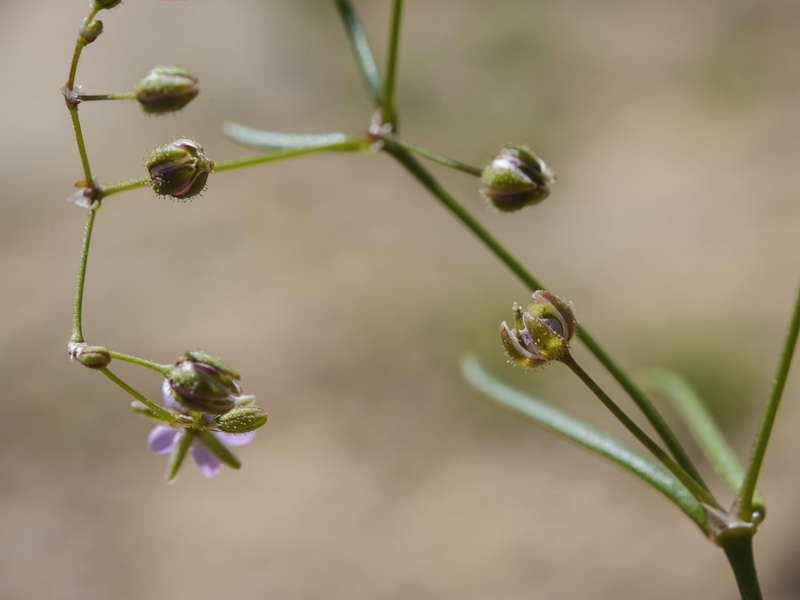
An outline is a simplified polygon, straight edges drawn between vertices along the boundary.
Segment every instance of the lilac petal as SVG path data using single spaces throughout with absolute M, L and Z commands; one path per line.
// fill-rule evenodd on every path
M 199 439 L 195 439 L 191 446 L 191 453 L 202 475 L 208 478 L 214 477 L 220 470 L 220 462 L 213 454 Z
M 171 392 L 171 388 L 168 380 L 164 379 L 162 386 L 162 397 L 163 401 L 162 404 L 168 408 L 182 412 L 186 412 L 177 401 L 173 397 Z
M 241 446 L 250 443 L 253 439 L 255 437 L 256 431 L 236 434 L 215 432 L 214 435 L 224 444 L 228 446 Z
M 164 454 L 170 452 L 174 445 L 178 432 L 168 425 L 160 424 L 154 427 L 151 431 L 148 438 L 148 446 L 150 450 L 158 454 Z

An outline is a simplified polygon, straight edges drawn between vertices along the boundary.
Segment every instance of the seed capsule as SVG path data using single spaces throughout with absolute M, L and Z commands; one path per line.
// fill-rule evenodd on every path
M 145 112 L 153 114 L 159 114 L 177 111 L 185 106 L 198 95 L 197 78 L 181 68 L 169 66 L 158 66 L 149 71 L 134 87 L 134 92 L 140 105 Z
M 555 175 L 542 160 L 524 147 L 505 147 L 498 152 L 483 170 L 481 176 L 481 193 L 494 208 L 506 212 L 512 212 L 529 205 L 537 204 L 549 195 L 549 186 L 555 182 Z
M 205 187 L 208 176 L 213 170 L 214 162 L 207 157 L 202 146 L 193 140 L 187 139 L 180 139 L 152 151 L 146 163 L 150 176 L 152 188 L 157 194 L 182 199 L 190 198 L 200 193 Z

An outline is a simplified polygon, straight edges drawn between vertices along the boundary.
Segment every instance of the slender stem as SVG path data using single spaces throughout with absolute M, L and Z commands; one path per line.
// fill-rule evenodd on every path
M 70 339 L 70 343 L 83 343 L 84 339 L 82 329 L 82 311 L 86 272 L 90 245 L 95 218 L 97 211 L 100 207 L 100 201 L 95 201 L 89 209 L 81 248 L 74 301 L 73 323 L 72 334 Z
M 388 145 L 384 149 L 396 159 L 451 212 L 479 238 L 499 260 L 505 264 L 518 279 L 532 291 L 547 288 L 537 279 L 451 195 L 435 179 L 418 161 L 405 150 L 396 146 Z M 607 352 L 600 346 L 583 326 L 578 325 L 578 336 L 589 350 L 608 371 L 632 399 L 646 417 L 683 469 L 690 474 L 702 487 L 706 487 L 699 474 L 672 430 L 647 397 L 626 373 L 618 366 Z
M 349 0 L 334 0 L 336 6 L 344 23 L 347 34 L 362 76 L 372 96 L 375 105 L 379 107 L 383 105 L 383 83 L 365 33 L 357 14 Z
M 65 86 L 69 92 L 73 90 L 78 65 L 81 53 L 87 44 L 85 40 L 82 37 L 78 36 L 71 63 L 67 82 Z M 93 8 L 83 22 L 87 25 L 91 23 L 99 10 Z
M 85 186 L 94 189 L 96 186 L 89 162 L 81 127 L 77 105 L 68 107 L 78 148 L 84 173 L 84 180 Z
M 382 119 L 383 123 L 395 124 L 396 115 L 394 109 L 394 94 L 397 68 L 397 62 L 401 17 L 403 6 L 403 0 L 393 0 L 389 42 L 387 56 L 386 78 L 385 76 L 382 112 Z
M 130 91 L 126 93 L 112 94 L 88 95 L 79 94 L 77 97 L 80 101 L 89 101 L 112 100 L 128 100 L 135 99 L 136 95 Z
M 371 143 L 369 139 L 365 138 L 355 138 L 344 142 L 299 148 L 294 148 L 282 151 L 252 157 L 237 159 L 216 164 L 214 168 L 214 172 L 222 171 L 240 168 L 249 166 L 318 152 L 331 151 L 357 151 L 367 149 Z
M 640 428 L 627 415 L 577 363 L 571 356 L 567 355 L 561 362 L 570 368 L 581 380 L 600 400 L 604 405 L 636 438 L 644 446 L 701 502 L 715 507 L 719 506 L 709 492 L 703 488 L 651 438 Z
M 770 395 L 753 446 L 750 459 L 746 471 L 744 480 L 737 496 L 735 507 L 738 516 L 743 520 L 748 521 L 752 519 L 753 498 L 757 482 L 788 375 L 800 330 L 800 290 L 798 290 L 790 323 L 786 336 Z
M 441 155 L 436 154 L 426 149 L 412 144 L 406 140 L 394 134 L 389 134 L 383 137 L 385 143 L 394 144 L 405 150 L 447 167 L 464 172 L 477 177 L 481 177 L 482 169 L 458 161 Z
M 147 407 L 163 421 L 170 424 L 177 422 L 176 418 L 169 412 L 157 404 L 149 400 L 142 394 L 137 391 L 122 380 L 107 368 L 103 368 L 99 370 L 107 377 L 121 388 Z
M 742 600 L 763 600 L 758 580 L 753 553 L 751 532 L 743 532 L 743 534 L 726 536 L 720 543 L 724 550 L 735 576 L 737 584 Z
M 102 185 L 100 188 L 100 192 L 103 198 L 121 192 L 142 187 L 147 187 L 150 183 L 150 177 L 144 177 L 139 179 L 134 179 L 122 182 Z
M 172 365 L 163 365 L 137 357 L 117 352 L 111 351 L 109 353 L 112 359 L 120 360 L 145 367 L 158 372 L 164 376 L 171 366 Z

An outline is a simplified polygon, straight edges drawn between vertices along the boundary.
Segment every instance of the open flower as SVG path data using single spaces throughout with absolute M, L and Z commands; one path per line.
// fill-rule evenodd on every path
M 255 435 L 255 430 L 244 433 L 227 433 L 195 430 L 187 427 L 176 428 L 162 423 L 155 426 L 149 434 L 148 443 L 149 449 L 158 454 L 172 454 L 167 474 L 168 481 L 172 481 L 176 476 L 187 451 L 191 454 L 201 473 L 208 478 L 215 476 L 220 470 L 223 461 L 233 468 L 240 468 L 240 461 L 228 450 L 228 446 L 239 446 L 249 443 Z M 169 383 L 165 378 L 162 388 L 163 404 L 168 408 L 186 414 L 186 409 L 173 399 Z

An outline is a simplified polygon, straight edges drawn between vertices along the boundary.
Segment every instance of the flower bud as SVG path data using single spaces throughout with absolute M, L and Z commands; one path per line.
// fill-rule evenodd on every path
M 90 346 L 84 343 L 78 344 L 70 344 L 69 351 L 72 358 L 85 367 L 93 369 L 101 369 L 107 367 L 112 360 L 109 352 L 105 347 L 99 346 Z
M 510 360 L 522 367 L 532 369 L 549 362 L 565 359 L 569 352 L 569 343 L 576 330 L 576 321 L 571 305 L 567 302 L 541 289 L 533 294 L 534 303 L 523 308 L 515 302 L 512 309 L 514 314 L 511 328 L 503 321 L 500 332 L 502 341 L 506 352 Z
M 165 375 L 172 398 L 190 410 L 219 415 L 227 413 L 234 407 L 241 392 L 238 382 L 240 376 L 219 359 L 201 351 L 195 351 L 184 354 L 169 372 Z
M 146 165 L 150 174 L 151 185 L 156 194 L 182 199 L 190 198 L 202 192 L 206 184 L 208 176 L 213 169 L 214 163 L 205 155 L 204 150 L 197 142 L 189 139 L 179 139 L 165 146 L 159 147 L 152 151 L 148 158 Z
M 103 23 L 97 19 L 87 23 L 87 19 L 84 19 L 79 30 L 79 35 L 84 44 L 87 45 L 96 40 L 103 31 Z
M 107 9 L 111 9 L 121 4 L 122 0 L 93 0 L 93 9 L 96 10 Z
M 255 430 L 266 424 L 268 417 L 267 413 L 258 407 L 254 406 L 243 406 L 234 408 L 225 414 L 214 418 L 214 422 L 220 431 L 227 433 L 247 433 Z
M 536 204 L 550 195 L 548 186 L 555 182 L 555 175 L 542 160 L 524 147 L 504 147 L 497 153 L 483 170 L 481 176 L 481 193 L 493 207 L 505 212 L 515 211 L 525 206 Z
M 134 87 L 134 92 L 140 105 L 145 112 L 155 114 L 171 112 L 179 110 L 185 106 L 198 95 L 197 78 L 186 71 L 177 67 L 165 66 L 157 66 L 148 72 Z

